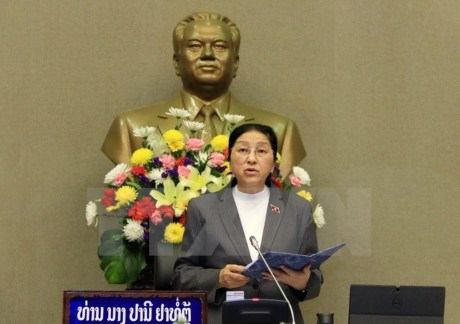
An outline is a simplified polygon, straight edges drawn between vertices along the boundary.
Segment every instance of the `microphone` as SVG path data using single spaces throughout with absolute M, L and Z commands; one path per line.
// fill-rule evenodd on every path
M 260 250 L 259 247 L 257 239 L 253 236 L 250 236 L 249 239 L 251 244 L 257 251 L 275 282 L 278 288 L 288 305 L 290 310 L 292 320 L 292 324 L 295 324 L 295 319 L 293 310 L 292 306 L 290 302 L 286 296 L 278 281 L 274 275 L 270 267 L 266 261 L 266 260 Z

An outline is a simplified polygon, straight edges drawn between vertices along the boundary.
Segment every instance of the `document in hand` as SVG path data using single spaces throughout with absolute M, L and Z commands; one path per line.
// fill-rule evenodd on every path
M 311 265 L 311 269 L 319 268 L 322 263 L 326 261 L 329 257 L 345 245 L 347 243 L 342 243 L 311 255 L 304 255 L 280 252 L 267 252 L 263 254 L 269 266 L 272 268 L 280 269 L 280 265 L 285 265 L 295 270 L 301 270 L 307 265 Z M 261 281 L 263 278 L 261 273 L 267 269 L 262 259 L 260 258 L 247 265 L 243 274 Z

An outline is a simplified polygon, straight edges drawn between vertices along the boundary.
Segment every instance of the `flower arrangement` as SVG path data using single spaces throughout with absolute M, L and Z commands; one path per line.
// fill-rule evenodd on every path
M 98 226 L 98 215 L 113 217 L 119 222 L 118 227 L 105 230 L 100 237 L 98 253 L 101 268 L 105 273 L 106 280 L 110 283 L 130 283 L 136 280 L 139 274 L 146 266 L 145 249 L 149 247 L 149 240 L 162 241 L 174 244 L 182 242 L 188 202 L 193 198 L 209 192 L 216 192 L 229 184 L 232 178 L 228 157 L 228 135 L 217 135 L 206 145 L 203 140 L 204 132 L 204 123 L 186 120 L 191 115 L 184 109 L 171 107 L 167 114 L 176 117 L 176 127 L 163 133 L 154 127 L 141 127 L 133 130 L 135 136 L 143 139 L 143 147 L 133 152 L 130 165 L 123 163 L 116 165 L 105 177 L 104 182 L 107 186 L 100 198 L 86 204 L 86 217 L 88 226 Z M 310 184 L 308 173 L 300 167 L 294 167 L 293 173 L 286 181 L 282 181 L 278 169 L 274 173 L 272 182 L 278 187 L 288 189 Z M 228 132 L 237 124 L 243 120 L 244 116 L 228 114 L 224 116 L 230 125 Z M 315 210 L 314 218 L 318 228 L 324 226 L 324 218 L 322 208 L 318 205 Z M 302 190 L 297 193 L 311 202 L 312 197 L 309 192 Z M 278 163 L 281 157 L 277 154 Z
M 313 197 L 310 192 L 304 189 L 300 190 L 303 186 L 311 186 L 311 180 L 309 175 L 306 170 L 298 166 L 294 166 L 292 173 L 287 180 L 283 181 L 279 171 L 276 167 L 272 175 L 272 182 L 276 187 L 281 188 L 285 190 L 289 190 L 293 188 L 298 188 L 297 194 L 312 203 Z M 326 224 L 324 216 L 324 211 L 321 205 L 317 204 L 313 213 L 313 219 L 317 228 L 321 228 Z M 277 152 L 277 164 L 281 163 L 281 156 Z

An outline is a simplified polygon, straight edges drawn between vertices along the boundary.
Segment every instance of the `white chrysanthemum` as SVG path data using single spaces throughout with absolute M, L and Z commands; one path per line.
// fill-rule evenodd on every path
M 222 117 L 226 120 L 232 124 L 236 124 L 240 122 L 245 119 L 245 116 L 241 115 L 233 114 L 226 114 Z
M 206 152 L 201 152 L 201 150 L 198 154 L 198 159 L 199 163 L 206 163 L 208 161 L 209 157 L 208 153 Z
M 300 167 L 296 166 L 294 166 L 293 169 L 293 174 L 300 180 L 301 184 L 309 186 L 311 181 L 309 174 L 308 175 L 307 171 Z
M 318 229 L 322 227 L 326 224 L 324 216 L 324 212 L 322 206 L 319 204 L 318 204 L 315 209 L 314 213 L 313 214 L 313 219 Z
M 92 225 L 97 226 L 98 222 L 97 213 L 97 205 L 92 201 L 90 201 L 86 206 L 86 214 L 87 226 L 91 226 Z
M 201 122 L 185 120 L 183 123 L 186 128 L 193 132 L 194 131 L 198 131 L 204 128 L 205 124 Z
M 128 219 L 126 224 L 123 229 L 123 231 L 124 235 L 128 241 L 133 242 L 138 241 L 142 241 L 144 234 L 144 229 L 142 226 L 140 221 L 135 221 L 131 219 Z
M 124 163 L 119 163 L 121 164 L 116 165 L 113 169 L 106 174 L 104 181 L 105 184 L 112 184 L 115 179 L 121 174 L 126 174 L 130 172 L 131 168 L 131 167 Z
M 178 118 L 186 118 L 192 115 L 186 110 L 182 108 L 178 108 L 170 107 L 169 111 L 165 114 Z
M 154 134 L 149 135 L 146 140 L 147 146 L 154 152 L 156 156 L 159 156 L 164 153 L 169 152 L 169 148 L 167 144 L 161 135 L 157 133 L 152 133 Z
M 155 132 L 156 128 L 154 127 L 147 126 L 145 127 L 135 128 L 133 131 L 133 135 L 136 137 L 146 138 Z
M 151 180 L 156 181 L 161 181 L 163 180 L 162 175 L 163 172 L 165 171 L 164 168 L 159 168 L 161 169 L 154 169 L 151 171 L 149 173 L 147 177 Z

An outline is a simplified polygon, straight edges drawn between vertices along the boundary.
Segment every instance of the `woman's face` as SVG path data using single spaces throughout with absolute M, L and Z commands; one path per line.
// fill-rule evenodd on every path
M 232 172 L 237 181 L 237 187 L 241 192 L 250 193 L 256 193 L 263 190 L 267 176 L 274 170 L 275 160 L 271 145 L 266 135 L 255 130 L 251 130 L 241 135 L 236 141 L 232 149 L 230 161 Z

